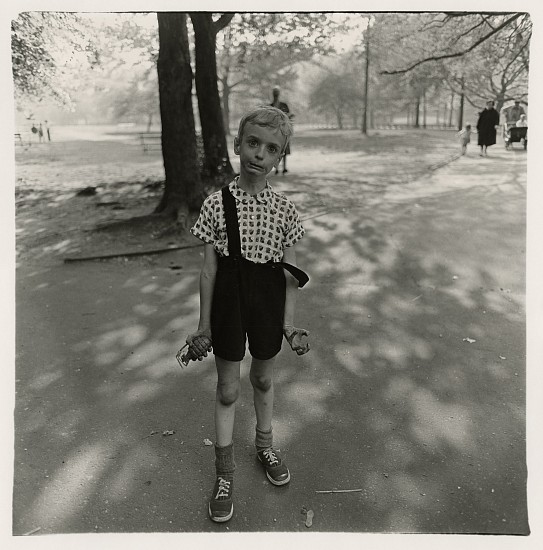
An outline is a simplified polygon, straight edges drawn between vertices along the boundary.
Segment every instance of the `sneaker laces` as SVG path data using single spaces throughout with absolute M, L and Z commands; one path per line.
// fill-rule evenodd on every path
M 274 450 L 271 448 L 263 451 L 263 454 L 271 465 L 275 465 L 280 463 L 279 462 L 276 455 L 275 454 Z
M 221 477 L 218 478 L 219 486 L 215 499 L 217 500 L 222 497 L 227 497 L 229 496 L 230 486 L 231 482 Z

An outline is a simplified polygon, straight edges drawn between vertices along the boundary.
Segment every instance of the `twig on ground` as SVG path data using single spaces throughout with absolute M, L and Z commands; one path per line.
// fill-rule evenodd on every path
M 327 490 L 317 490 L 316 493 L 321 494 L 342 493 L 347 493 L 360 492 L 364 490 L 364 489 L 359 488 L 361 489 L 347 489 Z
M 102 259 L 109 259 L 118 257 L 143 256 L 163 253 L 175 250 L 194 248 L 202 246 L 204 244 L 196 244 L 192 245 L 169 246 L 165 248 L 134 251 L 130 251 L 106 254 L 96 255 L 90 256 L 68 257 L 64 259 L 64 263 L 68 263 L 82 261 L 86 261 Z
M 41 527 L 38 527 L 30 531 L 23 534 L 23 536 L 28 536 L 33 534 L 41 530 Z

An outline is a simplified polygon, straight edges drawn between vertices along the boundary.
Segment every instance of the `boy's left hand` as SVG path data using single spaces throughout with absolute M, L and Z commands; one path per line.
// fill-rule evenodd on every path
M 301 328 L 297 328 L 291 325 L 283 326 L 283 333 L 291 348 L 294 351 L 299 355 L 302 355 L 306 353 L 310 350 L 309 342 L 306 340 L 310 333 L 305 329 Z

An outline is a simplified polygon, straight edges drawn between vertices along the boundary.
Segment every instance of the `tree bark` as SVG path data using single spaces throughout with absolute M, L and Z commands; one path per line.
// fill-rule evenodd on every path
M 171 215 L 184 224 L 189 211 L 197 211 L 203 202 L 204 194 L 201 183 L 195 135 L 195 126 L 192 105 L 192 75 L 186 19 L 186 14 L 175 12 L 160 12 L 157 14 L 159 35 L 159 52 L 157 65 L 162 131 L 162 150 L 166 181 L 163 195 L 155 212 Z
M 227 146 L 223 116 L 217 82 L 216 45 L 216 39 L 217 27 L 213 21 L 211 13 L 201 12 L 191 12 L 190 17 L 193 25 L 195 36 L 195 79 L 205 159 L 202 175 L 218 182 L 224 182 L 232 178 L 234 174 L 229 158 Z
M 222 98 L 223 118 L 223 122 L 226 136 L 231 136 L 230 129 L 230 89 L 228 81 L 228 75 L 226 75 L 221 79 L 222 87 Z

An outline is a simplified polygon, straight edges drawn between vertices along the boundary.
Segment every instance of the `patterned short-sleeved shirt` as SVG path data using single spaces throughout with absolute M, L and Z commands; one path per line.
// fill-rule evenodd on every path
M 268 182 L 262 192 L 252 196 L 237 186 L 237 179 L 229 184 L 229 188 L 236 201 L 237 213 L 240 230 L 241 253 L 244 258 L 257 263 L 282 260 L 284 249 L 293 245 L 305 234 L 294 204 L 285 196 L 272 190 Z M 221 192 L 217 191 L 206 198 L 201 208 L 199 218 L 191 229 L 191 233 L 208 244 L 212 244 L 220 256 L 228 256 L 228 241 Z

